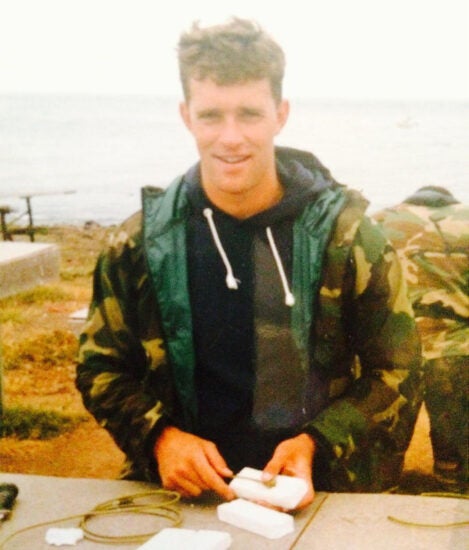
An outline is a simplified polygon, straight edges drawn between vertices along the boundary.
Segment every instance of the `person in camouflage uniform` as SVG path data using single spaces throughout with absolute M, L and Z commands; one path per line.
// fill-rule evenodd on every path
M 381 225 L 400 256 L 408 284 L 409 292 L 422 342 L 424 362 L 424 398 L 430 421 L 430 433 L 434 457 L 435 472 L 445 477 L 456 477 L 464 482 L 468 480 L 469 433 L 468 429 L 469 371 L 469 207 L 462 204 L 446 189 L 438 186 L 424 186 L 397 206 L 378 212 L 374 216 Z
M 228 500 L 235 496 L 225 480 L 245 465 L 263 469 L 267 478 L 281 473 L 305 478 L 309 489 L 299 508 L 313 501 L 315 490 L 380 491 L 396 484 L 420 405 L 421 356 L 420 343 L 398 256 L 365 212 L 368 202 L 358 193 L 337 182 L 311 153 L 275 146 L 273 139 L 287 121 L 288 105 L 280 93 L 285 61 L 280 47 L 253 22 L 235 19 L 224 25 L 193 29 L 181 37 L 178 54 L 185 98 L 180 112 L 198 147 L 201 160 L 164 190 L 149 187 L 142 190 L 142 210 L 123 223 L 97 261 L 88 321 L 80 338 L 77 384 L 86 406 L 127 455 L 123 478 L 153 480 L 188 497 L 212 490 Z

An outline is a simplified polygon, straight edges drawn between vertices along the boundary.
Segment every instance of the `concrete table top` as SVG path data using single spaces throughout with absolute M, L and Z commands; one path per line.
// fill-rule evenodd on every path
M 180 507 L 182 518 L 181 527 L 189 529 L 210 529 L 229 532 L 233 541 L 230 548 L 234 550 L 435 550 L 466 550 L 469 546 L 469 499 L 383 494 L 318 493 L 313 504 L 301 512 L 294 514 L 295 531 L 278 539 L 268 539 L 217 520 L 216 506 L 221 502 L 210 498 L 181 502 Z M 15 483 L 20 491 L 11 516 L 0 527 L 0 544 L 11 534 L 23 528 L 42 522 L 55 520 L 74 515 L 84 515 L 102 502 L 121 497 L 156 489 L 152 484 L 117 480 L 83 479 L 0 473 L 0 483 Z M 98 518 L 92 529 L 116 535 L 139 532 L 148 533 L 171 525 L 163 517 L 156 526 L 155 518 L 134 514 L 120 515 Z M 47 527 L 43 526 L 20 534 L 6 543 L 2 550 L 41 550 L 55 548 L 44 543 Z M 112 548 L 137 550 L 141 543 L 111 545 L 84 539 L 76 544 L 78 550 L 102 550 Z M 54 527 L 77 527 L 78 520 L 74 519 L 60 523 L 55 523 Z M 446 525 L 465 521 L 466 525 L 450 526 Z

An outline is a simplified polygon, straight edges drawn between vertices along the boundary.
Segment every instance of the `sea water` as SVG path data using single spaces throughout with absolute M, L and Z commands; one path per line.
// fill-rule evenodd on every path
M 182 123 L 178 111 L 179 98 L 166 98 L 153 96 L 31 95 L 0 95 L 0 203 L 14 207 L 18 216 L 25 208 L 24 195 L 31 195 L 35 224 L 82 224 L 89 220 L 104 225 L 117 224 L 140 208 L 140 189 L 146 185 L 165 187 L 176 177 L 197 161 L 197 152 L 191 136 Z M 370 212 L 398 203 L 422 185 L 439 185 L 447 187 L 461 201 L 469 204 L 469 102 L 437 102 L 306 100 L 292 99 L 290 120 L 278 137 L 277 144 L 312 151 L 340 182 L 362 191 L 370 201 Z

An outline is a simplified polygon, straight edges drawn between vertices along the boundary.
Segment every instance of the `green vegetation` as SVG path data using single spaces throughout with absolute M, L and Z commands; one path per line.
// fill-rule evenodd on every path
M 54 411 L 36 410 L 32 408 L 18 407 L 6 408 L 3 412 L 3 417 L 0 418 L 0 436 L 7 437 L 15 437 L 19 439 L 50 439 L 75 428 L 78 424 L 86 419 L 84 416 L 76 415 L 65 415 Z
M 19 324 L 24 322 L 25 318 L 23 312 L 18 309 L 16 306 L 7 307 L 4 306 L 0 308 L 0 325 L 6 323 Z
M 19 293 L 11 297 L 5 298 L 1 303 L 5 306 L 17 306 L 33 304 L 43 304 L 47 302 L 62 302 L 71 299 L 70 295 L 58 286 L 50 285 L 45 285 L 43 286 L 39 286 L 31 290 Z
M 63 267 L 60 272 L 60 276 L 61 280 L 66 281 L 74 281 L 81 278 L 90 278 L 92 274 L 94 268 L 94 264 L 89 264 L 91 265 L 71 266 Z

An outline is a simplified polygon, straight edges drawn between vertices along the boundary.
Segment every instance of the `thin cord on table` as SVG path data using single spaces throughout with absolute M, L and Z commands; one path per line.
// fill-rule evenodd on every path
M 84 533 L 85 538 L 95 542 L 102 542 L 112 544 L 135 543 L 145 542 L 150 537 L 156 534 L 159 530 L 146 534 L 113 536 L 101 534 L 91 531 L 87 525 L 90 520 L 99 516 L 107 516 L 125 513 L 130 513 L 159 516 L 169 520 L 170 524 L 175 527 L 182 523 L 182 514 L 178 504 L 180 496 L 177 492 L 160 489 L 121 497 L 98 504 L 95 508 L 88 512 L 39 523 L 15 531 L 0 543 L 0 550 L 4 549 L 6 544 L 19 535 L 34 529 L 74 520 L 80 520 L 80 526 Z M 157 496 L 163 499 L 159 504 L 135 504 L 136 500 L 152 496 Z
M 388 520 L 404 525 L 415 527 L 438 528 L 458 527 L 460 526 L 469 525 L 469 520 L 464 520 L 456 522 L 438 523 L 430 523 L 416 522 L 395 517 L 396 516 L 387 516 Z M 457 493 L 439 492 L 427 492 L 422 494 L 419 496 L 435 497 L 446 498 L 450 498 L 469 499 L 469 495 L 461 494 Z
M 441 523 L 420 523 L 391 516 L 387 516 L 387 519 L 391 521 L 402 525 L 414 527 L 435 528 L 447 528 L 464 526 L 469 524 L 469 520 L 464 520 L 455 522 Z M 317 507 L 305 523 L 295 539 L 288 549 L 289 550 L 293 550 L 309 527 L 329 495 L 326 496 Z M 441 493 L 437 492 L 435 493 L 422 493 L 421 496 L 429 496 L 445 498 L 455 498 L 468 499 L 469 495 L 465 495 L 456 493 Z

